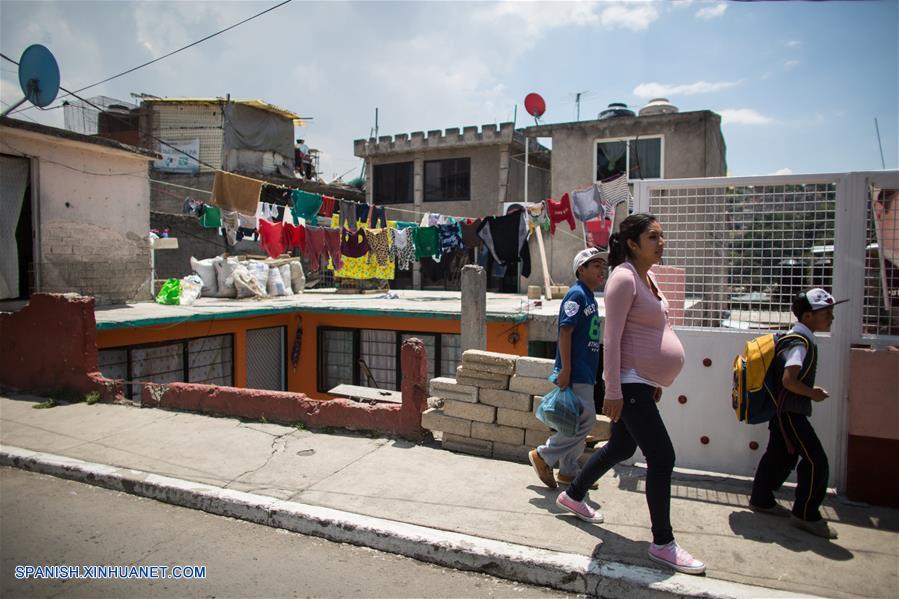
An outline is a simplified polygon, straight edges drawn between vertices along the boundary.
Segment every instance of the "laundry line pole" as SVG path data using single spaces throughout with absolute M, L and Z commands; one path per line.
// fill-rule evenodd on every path
M 536 235 L 540 257 L 545 290 L 545 296 L 547 300 L 552 299 L 552 295 L 550 279 L 541 227 L 535 224 L 534 230 Z M 528 203 L 528 187 L 529 165 L 529 137 L 525 133 L 525 154 L 524 177 L 524 205 L 526 218 L 529 212 Z

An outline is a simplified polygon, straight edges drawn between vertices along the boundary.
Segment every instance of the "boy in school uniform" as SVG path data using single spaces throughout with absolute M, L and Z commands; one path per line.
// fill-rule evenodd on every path
M 594 398 L 594 388 L 600 355 L 601 329 L 594 292 L 602 286 L 606 276 L 608 253 L 594 248 L 586 248 L 574 256 L 573 266 L 576 282 L 564 297 L 560 305 L 556 359 L 552 380 L 561 390 L 570 387 L 583 405 L 576 435 L 570 436 L 557 432 L 544 444 L 529 452 L 529 460 L 539 478 L 548 488 L 556 489 L 558 483 L 567 485 L 573 481 L 579 470 L 578 459 L 584 451 L 586 437 L 595 425 L 596 416 Z M 553 468 L 557 463 L 559 470 L 558 480 L 554 475 Z
M 801 335 L 804 339 L 787 340 L 779 349 L 771 368 L 775 369 L 773 379 L 781 383 L 777 391 L 780 404 L 777 415 L 769 421 L 769 443 L 759 463 L 754 480 L 749 506 L 753 511 L 791 518 L 792 523 L 800 529 L 822 538 L 837 539 L 837 532 L 823 520 L 819 508 L 825 496 L 829 471 L 828 458 L 809 419 L 812 412 L 812 402 L 824 401 L 829 395 L 825 389 L 815 385 L 817 350 L 814 333 L 830 331 L 834 318 L 833 307 L 848 300 L 835 301 L 832 295 L 820 288 L 814 288 L 795 296 L 792 303 L 792 311 L 797 321 L 789 333 Z M 792 510 L 788 510 L 775 502 L 774 492 L 780 488 L 795 467 L 797 471 L 797 486 Z

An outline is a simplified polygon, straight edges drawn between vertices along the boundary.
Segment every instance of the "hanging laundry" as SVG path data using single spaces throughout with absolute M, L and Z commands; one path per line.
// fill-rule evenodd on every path
M 302 251 L 305 249 L 306 229 L 304 226 L 296 226 L 285 222 L 283 225 L 283 239 L 285 247 L 290 250 L 296 247 Z
M 479 247 L 482 243 L 482 239 L 478 236 L 477 231 L 483 219 L 478 218 L 476 219 L 468 219 L 465 221 L 459 223 L 461 233 L 462 243 L 465 248 L 474 248 Z
M 221 221 L 225 234 L 228 245 L 232 246 L 237 243 L 237 231 L 239 227 L 239 213 L 235 211 L 221 210 Z
M 257 228 L 257 218 L 254 216 L 249 216 L 245 214 L 238 213 L 239 225 L 240 228 L 248 229 L 252 231 Z
M 390 229 L 385 228 L 381 229 L 368 229 L 364 231 L 369 245 L 368 262 L 372 262 L 372 258 L 376 258 L 380 265 L 386 265 L 390 257 L 391 237 L 391 233 Z
M 322 203 L 321 207 L 319 211 L 319 217 L 324 217 L 329 218 L 333 215 L 335 208 L 336 198 L 330 196 L 322 195 Z
M 602 212 L 600 201 L 599 185 L 595 184 L 584 190 L 576 191 L 572 191 L 572 208 L 574 215 L 578 220 L 585 221 L 599 216 Z
M 357 227 L 356 203 L 347 201 L 339 201 L 339 211 L 338 228 L 345 228 L 351 231 L 356 231 Z
M 442 224 L 437 225 L 439 250 L 441 255 L 448 254 L 463 247 L 458 224 Z
M 414 229 L 410 228 L 406 228 L 393 231 L 393 243 L 390 248 L 390 257 L 396 261 L 396 267 L 402 270 L 408 270 L 412 262 L 415 258 L 415 248 L 413 240 Z
M 364 222 L 366 222 L 368 228 L 388 228 L 385 209 L 383 207 L 371 206 L 367 217 Z
M 258 222 L 260 241 L 260 247 L 272 258 L 276 258 L 282 254 L 286 248 L 284 241 L 284 224 L 271 222 L 261 218 Z
M 219 228 L 222 226 L 221 217 L 221 210 L 217 207 L 208 205 L 204 205 L 200 219 L 200 225 L 204 228 Z
M 326 249 L 332 265 L 332 269 L 339 270 L 343 267 L 343 257 L 341 233 L 341 229 L 335 228 L 325 228 L 325 239 Z
M 419 226 L 414 223 L 406 221 L 395 221 L 395 229 L 400 230 L 406 229 Z
M 375 259 L 369 263 L 367 254 L 357 258 L 347 256 L 343 256 L 341 268 L 334 270 L 334 277 L 358 280 L 392 280 L 395 276 L 395 261 L 389 260 L 387 264 L 382 266 Z M 340 217 L 336 212 L 332 217 L 331 226 L 336 228 Z M 364 224 L 360 224 L 358 228 L 362 230 L 366 228 Z
M 352 232 L 345 229 L 341 229 L 341 240 L 340 249 L 342 254 L 352 258 L 358 258 L 364 256 L 368 253 L 370 248 L 365 232 L 361 230 Z
M 618 203 L 629 201 L 628 207 L 631 208 L 630 204 L 631 196 L 626 176 L 622 174 L 615 178 L 600 182 L 600 200 L 605 209 L 605 216 L 610 217 Z
M 439 260 L 439 235 L 437 227 L 419 227 L 413 230 L 413 239 L 415 247 L 415 255 L 417 260 L 428 256 Z
M 309 260 L 310 264 L 310 269 L 313 273 L 318 270 L 320 265 L 321 257 L 327 255 L 325 229 L 321 227 L 306 226 L 306 241 L 303 256 Z
M 612 220 L 603 218 L 599 218 L 584 222 L 586 239 L 588 244 L 593 247 L 598 247 L 607 248 L 612 226 Z
M 238 211 L 245 214 L 255 214 L 260 197 L 263 182 L 258 180 L 221 171 L 216 171 L 213 183 L 212 196 L 209 203 L 230 211 Z
M 266 203 L 274 205 L 285 206 L 292 204 L 292 189 L 287 187 L 266 183 L 263 184 L 260 196 L 260 201 Z
M 520 260 L 522 265 L 521 276 L 526 277 L 530 276 L 531 268 L 530 250 L 527 241 L 528 229 L 524 211 L 518 211 L 499 217 L 491 216 L 484 219 L 478 232 L 490 252 L 490 259 L 488 259 L 488 272 L 492 266 L 491 258 L 506 266 L 516 263 Z
M 293 214 L 302 218 L 307 224 L 317 225 L 316 219 L 322 204 L 322 196 L 316 193 L 312 193 L 297 189 L 292 192 L 293 205 L 294 209 Z
M 202 209 L 203 205 L 204 205 L 202 201 L 196 200 L 189 196 L 187 196 L 182 207 L 182 213 L 187 214 L 198 217 L 202 216 Z
M 570 197 L 568 193 L 564 193 L 558 202 L 550 198 L 545 201 L 546 208 L 548 213 L 550 224 L 550 230 L 551 234 L 555 233 L 556 224 L 563 222 L 567 222 L 571 230 L 575 230 L 575 222 L 572 210 Z
M 540 202 L 538 203 L 529 205 L 527 209 L 527 214 L 529 218 L 529 232 L 534 227 L 540 227 L 545 232 L 550 231 L 550 224 L 545 205 L 545 202 Z

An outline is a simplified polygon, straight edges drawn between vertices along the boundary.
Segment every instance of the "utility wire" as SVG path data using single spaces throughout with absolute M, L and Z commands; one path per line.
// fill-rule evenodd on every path
M 251 16 L 228 27 L 218 31 L 189 44 L 149 61 L 122 72 L 81 88 L 72 92 L 65 90 L 67 95 L 61 96 L 64 98 L 70 95 L 77 98 L 76 94 L 91 88 L 110 81 L 155 63 L 197 45 L 226 32 L 291 2 L 293 0 L 284 0 L 278 4 Z M 35 107 L 32 105 L 12 112 L 11 114 L 17 114 Z M 4 56 L 8 60 L 18 65 L 18 63 Z M 57 106 L 47 108 L 47 110 L 59 107 Z

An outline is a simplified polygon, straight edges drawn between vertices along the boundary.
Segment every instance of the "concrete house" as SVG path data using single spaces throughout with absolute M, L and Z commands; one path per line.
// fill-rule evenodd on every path
M 178 249 L 157 254 L 156 269 L 158 278 L 180 277 L 190 273 L 189 257 L 206 258 L 228 251 L 233 254 L 260 253 L 258 242 L 244 241 L 228 248 L 216 229 L 202 229 L 195 217 L 181 213 L 187 196 L 203 201 L 209 200 L 216 169 L 238 173 L 277 184 L 359 201 L 363 198 L 360 191 L 352 187 L 330 185 L 296 178 L 294 171 L 294 155 L 295 125 L 302 125 L 302 120 L 297 114 L 257 99 L 239 100 L 228 97 L 208 98 L 169 98 L 143 97 L 139 107 L 129 112 L 103 112 L 97 118 L 99 135 L 120 139 L 124 136 L 139 138 L 141 146 L 159 153 L 162 158 L 151 165 L 150 209 L 150 228 L 169 231 L 169 235 L 178 239 Z
M 509 122 L 498 125 L 487 125 L 448 129 L 355 140 L 353 154 L 366 160 L 366 172 L 370 174 L 366 201 L 387 207 L 388 218 L 418 222 L 423 214 L 431 212 L 460 217 L 480 217 L 505 214 L 505 203 L 523 200 L 525 137 Z M 532 140 L 530 150 L 529 197 L 543 199 L 550 190 L 550 152 Z M 434 266 L 425 258 L 423 267 L 416 263 L 410 280 L 398 284 L 418 289 L 433 287 L 458 289 L 457 269 L 443 273 L 451 282 L 431 282 L 421 272 Z M 512 276 L 514 288 L 505 290 L 518 291 L 518 277 Z
M 529 138 L 552 138 L 551 197 L 559 199 L 564 193 L 586 188 L 592 184 L 619 173 L 626 173 L 630 182 L 642 180 L 725 176 L 726 172 L 726 148 L 720 125 L 720 116 L 708 110 L 680 112 L 663 98 L 651 102 L 636 115 L 631 111 L 613 108 L 600 114 L 601 118 L 595 120 L 543 125 L 525 128 L 522 132 Z M 571 281 L 571 261 L 575 253 L 583 247 L 583 224 L 578 222 L 574 234 L 557 234 L 546 241 L 546 250 L 550 275 L 556 281 L 563 284 Z M 542 273 L 534 269 L 528 284 L 542 284 Z M 532 239 L 532 256 L 537 246 Z M 568 233 L 569 227 L 563 224 L 563 229 Z
M 0 300 L 26 299 L 36 292 L 74 292 L 94 296 L 100 305 L 150 298 L 151 257 L 148 235 L 150 227 L 150 190 L 148 164 L 159 157 L 155 152 L 122 144 L 116 141 L 10 118 L 0 118 L 0 228 Z

